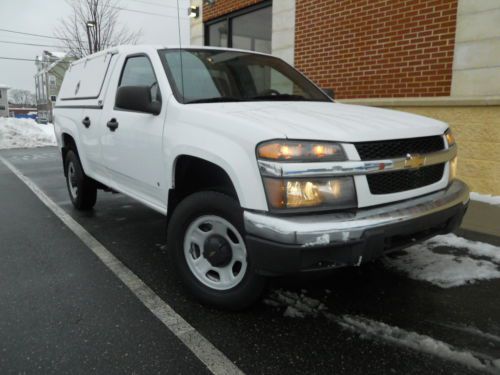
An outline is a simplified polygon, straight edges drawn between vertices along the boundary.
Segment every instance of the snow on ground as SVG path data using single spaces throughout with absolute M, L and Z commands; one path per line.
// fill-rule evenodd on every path
M 465 365 L 474 368 L 486 371 L 492 373 L 497 373 L 500 369 L 498 359 L 490 358 L 486 358 L 483 354 L 481 359 L 468 351 L 458 349 L 442 341 L 433 338 L 429 336 L 406 330 L 380 322 L 366 318 L 357 316 L 346 315 L 339 317 L 328 314 L 328 318 L 336 322 L 344 328 L 358 333 L 363 337 L 374 337 L 402 346 Z
M 471 192 L 470 195 L 471 200 L 473 200 L 493 205 L 500 206 L 500 196 L 494 196 L 486 194 L 482 194 L 474 192 Z
M 289 318 L 323 317 L 345 329 L 358 333 L 364 339 L 378 339 L 455 362 L 477 369 L 496 374 L 500 369 L 500 359 L 491 358 L 483 354 L 478 355 L 466 350 L 455 348 L 451 345 L 426 335 L 421 334 L 360 316 L 346 315 L 336 315 L 328 312 L 326 307 L 321 301 L 307 296 L 307 292 L 303 290 L 299 293 L 278 289 L 272 291 L 264 300 L 264 304 L 283 311 L 283 316 Z
M 53 125 L 49 124 L 44 125 L 36 123 L 34 120 L 28 119 L 4 118 L 0 118 L 0 149 L 17 148 L 29 148 L 56 145 L 56 140 Z
M 489 244 L 473 241 L 451 234 L 437 236 L 420 244 L 415 245 L 401 252 L 387 256 L 383 260 L 384 265 L 389 268 L 404 272 L 412 279 L 426 281 L 443 288 L 455 287 L 476 282 L 476 281 L 500 278 L 500 248 Z

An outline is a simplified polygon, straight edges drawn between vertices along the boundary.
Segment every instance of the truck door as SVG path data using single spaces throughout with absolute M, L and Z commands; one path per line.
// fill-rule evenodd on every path
M 167 189 L 164 182 L 165 169 L 162 148 L 162 142 L 163 128 L 166 115 L 166 102 L 164 101 L 159 115 L 116 108 L 115 103 L 116 92 L 119 87 L 126 86 L 150 86 L 152 94 L 161 101 L 160 86 L 150 58 L 145 54 L 134 54 L 120 59 L 111 81 L 100 122 L 106 128 L 101 137 L 101 145 L 104 161 L 108 174 L 111 178 L 116 189 L 137 199 L 160 211 L 165 210 L 166 206 Z

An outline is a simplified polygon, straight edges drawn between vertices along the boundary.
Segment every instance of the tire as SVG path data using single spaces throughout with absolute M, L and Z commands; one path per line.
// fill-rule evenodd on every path
M 81 211 L 91 210 L 95 205 L 97 197 L 97 189 L 95 181 L 86 176 L 83 170 L 79 157 L 73 150 L 69 150 L 66 155 L 65 161 L 66 183 L 69 194 L 74 208 Z
M 229 196 L 218 192 L 206 191 L 192 194 L 178 204 L 169 222 L 167 237 L 167 248 L 171 261 L 184 285 L 193 296 L 203 304 L 229 310 L 241 310 L 247 308 L 259 299 L 266 285 L 266 279 L 253 271 L 251 259 L 246 249 L 242 210 L 237 201 Z

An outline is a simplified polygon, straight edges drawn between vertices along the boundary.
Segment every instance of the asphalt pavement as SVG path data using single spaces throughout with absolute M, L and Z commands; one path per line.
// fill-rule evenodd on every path
M 320 277 L 290 277 L 273 280 L 263 301 L 248 311 L 237 313 L 224 312 L 202 306 L 191 299 L 179 284 L 166 256 L 165 221 L 161 215 L 122 195 L 99 192 L 96 208 L 87 214 L 74 211 L 67 193 L 59 154 L 55 147 L 35 149 L 1 150 L 0 154 L 40 188 L 49 197 L 81 225 L 204 337 L 243 372 L 248 374 L 307 373 L 383 374 L 392 373 L 421 374 L 469 374 L 495 372 L 494 360 L 500 358 L 500 278 L 454 288 L 444 289 L 423 281 L 413 280 L 400 273 L 389 270 L 379 261 L 356 268 L 340 269 Z M 141 302 L 13 173 L 0 162 L 0 373 L 199 373 L 209 372 L 204 363 L 144 306 Z M 302 302 L 313 301 L 310 313 L 301 318 L 291 318 L 286 312 L 287 301 L 295 298 Z M 479 240 L 492 238 L 468 230 L 461 233 Z

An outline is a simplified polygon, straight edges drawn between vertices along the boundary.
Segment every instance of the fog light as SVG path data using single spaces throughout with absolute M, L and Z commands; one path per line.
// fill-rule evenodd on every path
M 354 184 L 352 177 L 343 177 L 332 179 L 321 179 L 307 180 L 301 179 L 287 180 L 271 178 L 264 178 L 264 183 L 269 205 L 273 208 L 278 209 L 295 209 L 317 207 L 323 209 L 334 209 L 351 208 L 356 206 L 356 200 Z

